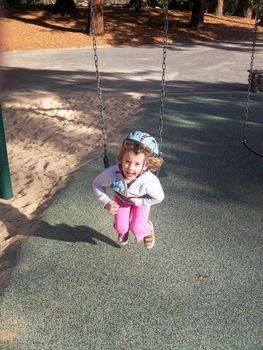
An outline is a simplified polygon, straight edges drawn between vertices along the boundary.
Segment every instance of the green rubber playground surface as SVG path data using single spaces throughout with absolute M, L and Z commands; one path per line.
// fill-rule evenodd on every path
M 111 216 L 104 211 L 95 200 L 91 188 L 91 181 L 102 169 L 102 159 L 95 159 L 77 172 L 69 182 L 66 188 L 57 195 L 40 217 L 40 227 L 34 236 L 28 238 L 19 252 L 14 270 L 2 297 L 0 321 L 2 334 L 8 335 L 0 348 L 8 350 L 67 350 L 154 349 L 195 350 L 199 349 L 216 350 L 259 350 L 263 349 L 262 328 L 262 295 L 263 159 L 247 151 L 241 144 L 241 138 L 245 93 L 226 94 L 187 94 L 167 97 L 163 147 L 165 163 L 159 176 L 166 195 L 164 202 L 152 208 L 151 220 L 154 224 L 157 237 L 155 248 L 150 251 L 144 249 L 143 244 L 135 244 L 132 239 L 124 248 L 116 245 Z M 146 130 L 158 136 L 159 100 L 154 98 L 146 98 L 137 121 L 120 135 L 118 141 L 130 130 L 137 129 Z M 262 95 L 255 95 L 252 103 L 250 124 L 247 130 L 247 138 L 252 146 L 263 153 Z M 114 160 L 115 147 L 110 150 L 110 157 Z

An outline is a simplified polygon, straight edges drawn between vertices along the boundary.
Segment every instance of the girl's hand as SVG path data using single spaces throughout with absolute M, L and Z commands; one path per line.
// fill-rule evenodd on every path
M 117 212 L 119 208 L 119 205 L 114 201 L 110 201 L 109 204 L 108 202 L 106 206 L 105 204 L 105 209 L 111 213 L 111 214 L 115 215 Z

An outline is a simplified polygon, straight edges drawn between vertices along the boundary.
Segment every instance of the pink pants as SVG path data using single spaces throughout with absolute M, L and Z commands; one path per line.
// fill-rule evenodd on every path
M 118 203 L 119 207 L 117 214 L 114 215 L 114 227 L 115 229 L 121 237 L 129 230 L 133 233 L 137 242 L 141 240 L 151 232 L 151 226 L 148 222 L 149 215 L 150 211 L 150 206 L 146 207 L 147 206 L 137 206 L 123 203 L 116 195 L 113 199 Z

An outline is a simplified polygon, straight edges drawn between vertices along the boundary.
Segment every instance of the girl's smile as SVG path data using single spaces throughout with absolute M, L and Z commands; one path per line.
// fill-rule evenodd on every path
M 132 151 L 126 151 L 123 156 L 122 162 L 121 164 L 123 173 L 125 178 L 129 180 L 129 182 L 133 181 L 140 175 L 142 171 L 146 170 L 145 161 L 145 157 L 144 153 L 139 153 L 137 154 Z

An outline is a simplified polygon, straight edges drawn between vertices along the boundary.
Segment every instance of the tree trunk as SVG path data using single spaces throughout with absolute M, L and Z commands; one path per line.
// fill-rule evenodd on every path
M 216 16 L 221 18 L 222 16 L 223 18 L 223 12 L 224 0 L 217 0 Z
M 104 33 L 104 0 L 93 0 L 93 9 L 94 29 L 94 33 L 97 35 L 103 35 Z M 92 1 L 89 2 L 89 6 L 88 17 L 89 15 L 87 30 L 88 34 L 92 34 L 92 17 L 91 19 L 92 12 L 90 6 L 92 6 Z
M 197 30 L 204 27 L 204 14 L 206 1 L 204 0 L 195 0 L 192 12 L 191 21 L 190 19 L 189 27 L 190 29 Z
M 251 19 L 252 18 L 253 6 L 253 0 L 238 0 L 237 8 L 236 9 L 234 13 L 234 17 L 235 16 L 243 17 Z
M 74 2 L 74 0 L 56 0 L 56 2 L 54 6 L 52 7 L 51 12 L 55 14 L 59 14 L 63 16 L 77 17 L 79 14 L 79 12 Z
M 246 9 L 245 10 L 245 15 L 244 13 L 245 18 L 252 19 L 253 9 L 253 3 L 252 1 L 248 1 L 248 5 Z

